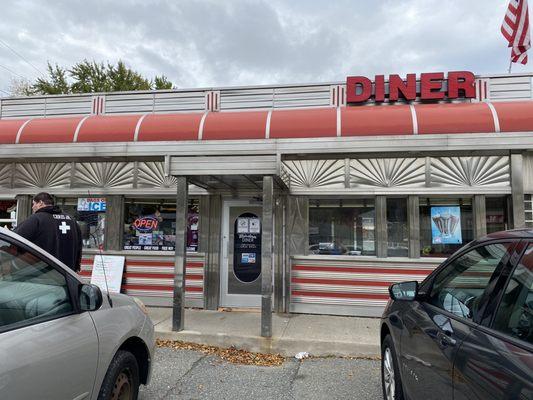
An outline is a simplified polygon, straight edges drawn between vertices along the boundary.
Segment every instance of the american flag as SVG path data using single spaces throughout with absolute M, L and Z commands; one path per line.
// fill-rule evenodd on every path
M 527 51 L 530 47 L 529 19 L 528 10 L 528 5 L 527 0 L 510 0 L 501 28 L 501 31 L 503 35 L 508 42 L 508 47 L 512 47 L 511 56 L 511 61 L 516 63 L 519 62 L 523 64 L 527 64 Z

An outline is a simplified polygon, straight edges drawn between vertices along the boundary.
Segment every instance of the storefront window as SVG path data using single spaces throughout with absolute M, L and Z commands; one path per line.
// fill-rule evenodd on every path
M 374 199 L 332 200 L 312 199 L 309 203 L 309 254 L 342 255 L 375 255 L 375 214 Z
M 403 257 L 408 257 L 409 233 L 407 215 L 407 198 L 387 198 L 387 233 L 388 243 L 387 256 L 392 257 L 396 256 Z
M 486 228 L 488 233 L 496 232 L 508 229 L 507 197 L 486 197 Z
M 126 199 L 124 221 L 124 250 L 151 250 L 174 251 L 175 247 L 176 233 L 176 210 L 175 201 L 171 200 Z M 198 236 L 199 204 L 198 200 L 189 200 L 189 205 L 187 239 L 187 251 L 195 252 L 198 251 Z
M 16 200 L 0 200 L 0 226 L 10 229 L 16 228 L 16 214 L 17 204 Z
M 106 198 L 83 197 L 84 198 L 61 198 L 56 200 L 56 204 L 67 214 L 71 215 L 79 224 L 82 234 L 83 247 L 87 249 L 92 249 L 103 248 L 105 236 L 104 237 L 106 213 Z
M 467 243 L 473 240 L 473 227 L 472 202 L 470 198 L 454 199 L 432 199 L 420 198 L 420 230 L 421 252 L 421 257 L 446 257 L 450 255 Z
M 532 195 L 530 194 L 524 194 L 524 198 L 525 220 L 525 226 L 529 228 L 533 228 L 533 206 Z

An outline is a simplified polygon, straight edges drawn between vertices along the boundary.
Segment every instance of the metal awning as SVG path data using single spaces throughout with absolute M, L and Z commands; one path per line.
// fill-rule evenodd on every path
M 171 156 L 166 158 L 167 174 L 175 176 L 186 176 L 191 183 L 207 190 L 243 191 L 250 190 L 263 190 L 263 176 L 273 176 L 279 188 L 286 189 L 288 186 L 281 177 L 281 169 L 279 157 L 272 155 L 228 156 Z
M 322 107 L 302 109 L 259 111 L 228 111 L 200 113 L 105 115 L 20 119 L 0 119 L 0 144 L 76 143 L 183 142 L 189 141 L 206 142 L 236 140 L 242 141 L 286 139 L 339 138 L 371 136 L 443 134 L 468 133 L 533 132 L 533 101 L 513 101 L 515 102 L 395 105 L 388 106 Z

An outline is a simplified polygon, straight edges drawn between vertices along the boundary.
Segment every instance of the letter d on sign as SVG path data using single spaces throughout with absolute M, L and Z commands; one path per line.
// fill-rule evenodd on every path
M 347 77 L 346 88 L 347 86 L 347 103 L 351 103 L 364 102 L 370 98 L 372 90 L 372 82 L 368 78 L 361 76 L 355 76 L 351 77 Z M 359 89 L 360 93 L 357 93 Z

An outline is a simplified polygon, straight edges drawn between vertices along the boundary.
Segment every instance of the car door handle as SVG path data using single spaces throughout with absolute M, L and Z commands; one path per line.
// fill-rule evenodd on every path
M 444 331 L 446 332 L 440 332 L 437 334 L 437 338 L 439 342 L 443 347 L 454 346 L 455 346 L 457 342 L 456 339 L 452 338 L 451 335 L 452 333 L 448 331 Z

